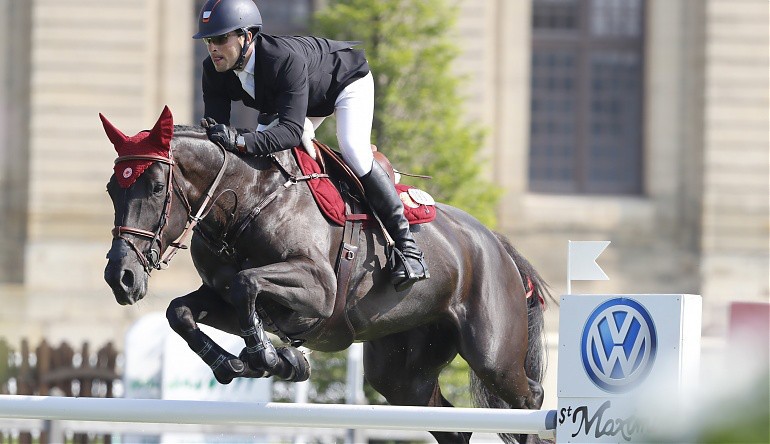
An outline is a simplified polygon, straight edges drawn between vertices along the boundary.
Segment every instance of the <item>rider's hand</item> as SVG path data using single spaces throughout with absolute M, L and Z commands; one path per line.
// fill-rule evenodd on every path
M 206 118 L 201 121 L 201 124 L 206 130 L 208 138 L 213 142 L 219 145 L 228 151 L 237 152 L 243 152 L 237 145 L 238 132 L 233 128 L 223 124 L 218 124 L 213 118 Z

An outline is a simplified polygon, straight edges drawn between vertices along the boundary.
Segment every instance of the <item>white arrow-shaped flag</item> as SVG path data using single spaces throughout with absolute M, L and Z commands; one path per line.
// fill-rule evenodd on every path
M 596 262 L 597 257 L 607 248 L 611 241 L 568 241 L 568 271 L 567 276 L 568 282 L 567 289 L 567 293 L 571 295 L 571 280 L 610 280 Z

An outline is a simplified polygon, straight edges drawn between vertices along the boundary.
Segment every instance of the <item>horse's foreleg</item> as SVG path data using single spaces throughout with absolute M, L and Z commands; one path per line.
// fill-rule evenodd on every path
M 223 306 L 227 305 L 214 291 L 203 286 L 197 290 L 187 295 L 172 300 L 166 312 L 166 316 L 171 328 L 185 340 L 190 348 L 211 368 L 217 381 L 223 384 L 228 384 L 234 378 L 243 375 L 246 368 L 242 361 L 225 350 L 199 329 L 196 321 L 203 316 L 217 317 L 217 311 L 221 311 Z M 218 300 L 220 307 L 216 307 L 211 303 Z
M 315 260 L 302 256 L 283 262 L 241 271 L 236 276 L 231 285 L 230 296 L 232 303 L 236 308 L 239 326 L 246 345 L 245 356 L 250 367 L 265 370 L 284 379 L 297 380 L 298 375 L 306 373 L 304 358 L 300 361 L 294 352 L 283 350 L 276 351 L 263 329 L 261 320 L 256 314 L 257 299 L 267 297 L 306 316 L 325 317 L 330 316 L 333 308 L 336 282 L 330 265 L 322 260 Z
M 240 335 L 244 340 L 246 347 L 241 356 L 245 358 L 250 368 L 257 370 L 262 370 L 274 374 L 280 361 L 278 354 L 263 327 L 261 319 L 256 315 L 256 300 L 259 293 L 259 285 L 255 269 L 250 269 L 238 273 L 231 287 L 230 297 L 236 309 Z

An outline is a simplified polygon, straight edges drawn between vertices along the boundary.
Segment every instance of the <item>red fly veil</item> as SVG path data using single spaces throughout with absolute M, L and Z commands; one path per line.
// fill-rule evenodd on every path
M 154 156 L 170 159 L 170 142 L 173 136 L 173 118 L 168 106 L 165 106 L 155 126 L 150 131 L 144 130 L 131 137 L 127 136 L 113 125 L 100 113 L 99 115 L 107 135 L 117 151 L 119 157 L 130 156 Z M 139 159 L 115 161 L 114 174 L 121 188 L 129 188 L 137 179 L 153 162 L 152 160 Z

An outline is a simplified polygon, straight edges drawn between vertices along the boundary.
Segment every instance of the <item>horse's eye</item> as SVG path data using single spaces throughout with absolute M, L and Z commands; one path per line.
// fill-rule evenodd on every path
M 159 194 L 164 191 L 165 186 L 161 183 L 157 183 L 154 185 L 153 192 L 155 194 Z

